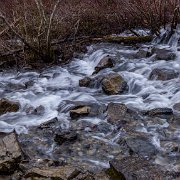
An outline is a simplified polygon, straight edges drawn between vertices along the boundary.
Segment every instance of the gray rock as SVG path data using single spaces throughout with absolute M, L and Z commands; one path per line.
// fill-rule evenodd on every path
M 140 137 L 136 136 L 138 137 L 131 137 L 126 139 L 126 142 L 131 151 L 131 153 L 133 153 L 143 156 L 148 156 L 150 157 L 156 154 L 157 152 L 156 148 L 155 147 L 150 141 L 147 137 L 139 136 Z
M 116 159 L 110 162 L 110 168 L 107 172 L 113 177 L 115 177 L 115 179 L 119 179 L 126 180 L 124 179 L 133 180 L 137 179 L 140 180 L 156 180 L 163 179 L 170 180 L 175 179 L 179 177 L 178 173 L 164 171 L 159 167 L 151 163 L 147 160 L 143 158 L 136 156 L 123 157 L 119 156 L 120 157 L 116 157 Z
M 54 139 L 55 141 L 58 145 L 62 145 L 64 143 L 72 143 L 78 139 L 78 134 L 77 133 L 73 131 L 68 131 L 70 132 L 63 132 L 56 134 Z
M 89 87 L 91 82 L 92 82 L 92 79 L 88 77 L 86 77 L 82 79 L 79 81 L 79 86 L 82 87 Z
M 173 79 L 178 77 L 179 75 L 180 74 L 174 71 L 175 70 L 165 69 L 154 69 L 151 73 L 149 77 L 150 80 L 159 80 L 164 81 Z
M 112 68 L 114 66 L 113 61 L 110 57 L 111 56 L 107 56 L 103 58 L 102 58 L 98 64 L 95 68 L 95 70 L 93 74 L 96 74 L 103 69 L 110 68 Z
M 150 49 L 146 48 L 140 48 L 136 55 L 136 58 L 146 58 L 146 57 L 150 56 Z
M 151 117 L 156 116 L 161 116 L 165 115 L 165 116 L 169 115 L 173 115 L 173 110 L 170 108 L 156 108 L 151 110 L 150 110 L 144 113 L 146 114 L 144 115 L 153 116 Z
M 125 115 L 126 117 L 127 111 L 128 110 L 126 106 L 126 105 L 118 103 L 110 103 L 108 106 L 107 110 L 108 120 L 109 123 L 114 124 L 118 122 L 119 121 L 125 120 Z
M 128 90 L 128 86 L 126 81 L 117 73 L 111 73 L 109 74 L 105 77 L 103 78 L 102 83 L 102 88 L 105 93 L 109 95 L 112 95 L 121 94 L 127 91 Z
M 155 54 L 156 54 L 157 61 L 158 60 L 166 60 L 166 61 L 170 60 L 174 60 L 176 58 L 176 54 L 172 49 L 168 48 L 155 47 L 152 49 L 152 53 Z
M 9 134 L 1 133 L 0 134 L 0 174 L 3 175 L 3 174 L 8 175 L 12 173 L 17 169 L 22 158 L 22 154 L 17 138 L 15 133 L 14 132 Z

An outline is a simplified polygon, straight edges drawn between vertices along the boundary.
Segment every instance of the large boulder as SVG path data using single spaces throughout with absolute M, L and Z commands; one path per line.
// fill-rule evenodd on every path
M 19 109 L 20 108 L 18 103 L 7 100 L 9 99 L 4 99 L 4 98 L 0 100 L 0 115 L 4 114 L 8 112 L 17 112 Z
M 20 147 L 15 133 L 14 132 L 9 134 L 1 133 L 0 134 L 0 175 L 8 175 L 14 172 L 18 167 L 22 157 L 22 153 Z
M 155 54 L 156 54 L 157 61 L 158 60 L 166 60 L 166 61 L 170 60 L 174 60 L 176 57 L 176 52 L 174 52 L 171 48 L 156 46 L 158 47 L 154 47 L 152 50 L 152 53 Z
M 105 77 L 103 78 L 102 83 L 102 88 L 105 93 L 109 95 L 112 95 L 121 94 L 127 91 L 128 90 L 128 86 L 126 81 L 124 80 L 122 76 L 117 73 L 111 73 L 109 74 Z
M 178 77 L 179 75 L 180 74 L 174 71 L 175 70 L 165 69 L 159 69 L 157 68 L 153 70 L 152 71 L 149 77 L 150 80 L 159 80 L 164 81 L 173 79 Z
M 110 56 L 105 56 L 107 57 L 102 58 L 98 64 L 95 68 L 95 70 L 93 74 L 96 74 L 103 69 L 110 68 L 112 68 L 114 66 L 113 61 Z
M 144 158 L 143 158 L 136 156 L 130 156 L 126 157 L 118 156 L 114 160 L 110 162 L 110 167 L 107 171 L 109 175 L 115 178 L 113 179 L 118 179 L 127 180 L 125 179 L 132 180 L 136 179 L 141 180 L 155 180 L 164 179 L 168 180 L 175 179 L 180 177 L 178 174 L 179 173 L 168 172 L 161 169 L 160 167 L 153 164 L 149 161 Z

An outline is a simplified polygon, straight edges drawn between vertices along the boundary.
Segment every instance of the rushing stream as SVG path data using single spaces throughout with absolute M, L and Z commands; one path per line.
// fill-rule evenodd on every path
M 88 156 L 82 152 L 77 153 L 77 157 L 96 165 L 106 167 L 108 166 L 108 161 L 112 159 L 118 153 L 118 141 L 121 136 L 125 136 L 125 130 L 117 131 L 116 127 L 107 123 L 106 114 L 95 117 L 84 117 L 80 118 L 75 122 L 70 118 L 69 109 L 74 105 L 73 102 L 90 103 L 98 104 L 100 106 L 107 105 L 111 102 L 118 103 L 123 103 L 129 108 L 141 112 L 157 108 L 172 108 L 174 113 L 178 119 L 180 111 L 174 109 L 174 105 L 180 102 L 180 75 L 172 79 L 163 81 L 155 79 L 149 79 L 150 74 L 154 69 L 159 68 L 180 73 L 180 43 L 178 42 L 180 35 L 178 31 L 166 44 L 161 43 L 155 46 L 156 41 L 150 44 L 142 45 L 139 47 L 134 47 L 114 44 L 103 43 L 89 46 L 87 54 L 80 55 L 69 64 L 62 67 L 53 67 L 46 69 L 41 72 L 34 71 L 16 72 L 0 72 L 0 98 L 6 98 L 20 103 L 20 110 L 15 113 L 7 113 L 0 116 L 0 132 L 10 132 L 14 129 L 20 134 L 28 134 L 28 127 L 37 126 L 56 117 L 62 129 L 76 128 L 75 123 L 84 123 L 91 124 L 93 127 L 103 123 L 107 130 L 91 131 L 87 125 L 84 130 L 91 139 L 93 144 L 98 141 L 108 145 L 95 156 L 92 151 Z M 156 163 L 178 171 L 180 170 L 180 127 L 179 118 L 176 123 L 171 124 L 169 119 L 161 118 L 156 121 L 151 119 L 142 118 L 134 124 L 134 132 L 144 133 L 148 135 L 152 143 L 158 151 L 155 156 L 154 160 Z M 111 72 L 115 72 L 121 75 L 125 80 L 129 87 L 128 92 L 123 94 L 109 96 L 102 92 L 101 86 L 96 86 L 92 88 L 84 87 L 79 87 L 79 80 L 85 77 L 96 77 L 100 75 L 104 75 Z M 173 60 L 156 60 L 155 53 L 147 57 L 143 57 L 139 50 L 150 50 L 154 47 L 159 49 L 172 50 L 176 56 Z M 101 70 L 98 74 L 92 75 L 94 69 L 102 58 L 108 55 L 113 58 L 115 65 L 113 68 L 108 68 Z M 53 153 L 55 144 L 45 150 L 48 155 Z M 175 151 L 169 150 L 175 143 L 179 149 Z M 39 113 L 30 113 L 31 109 L 34 109 L 39 107 Z M 167 132 L 168 135 L 162 135 L 162 132 Z M 103 157 L 99 154 L 106 152 Z

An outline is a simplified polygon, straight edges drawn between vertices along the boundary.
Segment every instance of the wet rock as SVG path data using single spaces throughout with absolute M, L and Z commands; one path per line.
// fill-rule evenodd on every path
M 125 117 L 128 109 L 127 109 L 126 105 L 118 103 L 110 103 L 108 106 L 107 110 L 108 118 L 108 122 L 112 124 L 117 123 L 115 122 L 120 121 L 124 120 Z
M 157 152 L 156 148 L 155 147 L 150 140 L 146 137 L 141 136 L 137 136 L 135 137 L 130 137 L 125 140 L 127 145 L 130 149 L 131 153 L 133 153 L 143 156 L 148 156 L 150 157 L 156 154 Z
M 176 58 L 176 54 L 172 49 L 164 47 L 155 47 L 152 49 L 152 53 L 155 54 L 156 54 L 157 61 L 158 60 L 166 60 L 166 61 L 170 60 L 174 60 Z
M 87 77 L 84 78 L 79 81 L 79 86 L 82 87 L 95 88 L 99 88 L 101 86 L 101 82 L 104 77 L 104 75 L 97 75 L 97 76 L 93 78 Z
M 146 48 L 140 48 L 136 55 L 136 58 L 145 58 L 150 56 L 150 49 Z
M 146 112 L 145 111 L 145 115 L 152 116 L 162 116 L 173 115 L 173 110 L 170 108 L 157 108 L 150 110 Z
M 35 83 L 33 80 L 28 80 L 30 81 L 25 82 L 25 87 L 28 88 L 32 87 Z
M 173 107 L 174 110 L 180 112 L 180 103 L 176 103 Z
M 56 167 L 50 168 L 33 168 L 28 171 L 24 177 L 26 179 L 40 179 L 38 178 L 45 179 L 55 179 L 70 180 L 75 178 L 79 175 L 81 171 L 76 168 L 72 166 L 67 165 L 65 166 Z
M 41 105 L 35 108 L 35 109 L 32 107 L 27 108 L 26 111 L 27 114 L 40 115 L 44 114 L 45 110 L 44 106 Z
M 71 143 L 75 142 L 78 138 L 78 134 L 76 132 L 72 131 L 68 132 L 63 132 L 56 134 L 54 139 L 55 141 L 58 145 L 62 145 L 64 143 Z
M 23 84 L 10 83 L 7 85 L 8 89 L 9 90 L 22 90 L 26 89 L 26 85 L 24 84 Z
M 151 73 L 149 77 L 150 80 L 159 80 L 164 81 L 173 79 L 178 77 L 179 75 L 180 74 L 174 71 L 175 70 L 165 69 L 154 69 Z
M 15 133 L 14 132 L 9 134 L 1 133 L 0 136 L 0 174 L 3 175 L 8 175 L 14 172 L 18 167 L 22 157 L 22 153 L 20 147 Z
M 70 110 L 70 117 L 74 119 L 77 118 L 81 117 L 82 116 L 87 116 L 90 112 L 91 108 L 88 106 L 78 106 L 74 108 L 75 109 Z
M 84 78 L 79 81 L 79 86 L 82 87 L 89 87 L 92 80 L 91 78 L 87 77 Z
M 54 118 L 50 120 L 39 125 L 38 128 L 42 129 L 51 128 L 55 127 L 56 126 L 58 122 L 58 118 Z
M 18 103 L 10 101 L 7 99 L 0 99 L 0 115 L 4 114 L 8 112 L 17 112 L 19 109 L 20 108 Z
M 98 64 L 95 68 L 95 70 L 93 74 L 96 74 L 103 69 L 110 68 L 112 68 L 114 66 L 113 61 L 110 56 L 105 56 L 107 57 L 102 58 Z
M 168 172 L 164 171 L 159 167 L 155 165 L 154 165 L 147 160 L 143 158 L 136 156 L 123 157 L 119 156 L 120 157 L 116 157 L 116 159 L 110 162 L 110 169 L 108 169 L 109 174 L 113 174 L 113 176 L 116 176 L 116 179 L 120 179 L 125 180 L 125 179 L 132 180 L 136 179 L 140 180 L 144 180 L 146 179 L 151 180 L 155 180 L 164 179 L 169 180 L 173 179 L 178 178 L 178 173 Z
M 102 88 L 105 93 L 109 95 L 114 95 L 123 93 L 128 90 L 127 82 L 117 73 L 112 73 L 108 74 L 104 79 L 103 77 L 102 84 Z

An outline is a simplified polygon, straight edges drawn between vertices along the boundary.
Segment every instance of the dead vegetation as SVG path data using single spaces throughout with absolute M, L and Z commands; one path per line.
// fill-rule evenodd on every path
M 171 23 L 172 32 L 180 21 L 180 0 L 89 0 L 54 0 L 50 1 L 44 0 L 1 0 L 0 5 L 0 66 L 9 61 L 14 61 L 9 64 L 21 64 L 22 67 L 32 63 L 53 63 L 58 59 L 67 59 L 71 57 L 71 55 L 65 55 L 68 51 L 72 54 L 74 50 L 81 49 L 82 42 L 87 42 L 91 37 L 96 38 L 115 33 L 119 33 L 127 29 L 133 32 L 135 36 L 139 35 L 132 30 L 135 28 L 146 28 L 150 29 L 152 34 L 159 35 L 159 31 L 161 27 Z

